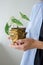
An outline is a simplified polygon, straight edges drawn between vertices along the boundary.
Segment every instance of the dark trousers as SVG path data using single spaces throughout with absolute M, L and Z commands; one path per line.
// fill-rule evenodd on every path
M 35 58 L 34 65 L 43 65 L 43 50 L 37 49 L 36 55 Z

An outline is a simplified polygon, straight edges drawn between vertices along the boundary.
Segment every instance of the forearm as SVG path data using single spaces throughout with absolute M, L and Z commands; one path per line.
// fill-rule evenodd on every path
M 41 41 L 36 40 L 34 41 L 35 45 L 35 48 L 39 49 L 43 49 L 43 42 Z

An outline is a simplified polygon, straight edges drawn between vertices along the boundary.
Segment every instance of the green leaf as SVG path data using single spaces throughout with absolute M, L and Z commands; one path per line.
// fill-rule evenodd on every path
M 19 19 L 14 18 L 12 19 L 11 19 L 13 23 L 14 23 L 18 26 L 22 26 L 24 25 L 20 22 L 22 21 L 17 20 Z
M 5 28 L 6 35 L 7 33 L 9 36 L 9 31 L 10 25 L 9 27 L 8 23 L 6 23 Z
M 29 20 L 29 18 L 27 17 L 28 16 L 20 12 L 21 17 L 24 19 Z

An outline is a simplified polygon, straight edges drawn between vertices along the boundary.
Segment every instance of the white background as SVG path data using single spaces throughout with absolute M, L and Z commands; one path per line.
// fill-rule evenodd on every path
M 6 34 L 5 33 L 4 28 L 6 23 L 9 19 L 12 15 L 13 16 L 19 18 L 19 13 L 20 11 L 26 14 L 27 14 L 28 18 L 30 16 L 32 8 L 33 5 L 39 1 L 40 0 L 0 0 L 0 65 L 20 65 L 20 63 L 23 53 L 23 51 L 20 51 L 10 47 L 9 44 L 11 43 L 8 39 Z M 25 24 L 24 22 L 25 26 L 27 26 L 26 22 Z

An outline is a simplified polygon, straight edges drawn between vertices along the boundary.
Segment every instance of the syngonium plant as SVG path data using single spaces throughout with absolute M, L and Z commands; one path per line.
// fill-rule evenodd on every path
M 19 29 L 19 26 L 23 26 L 23 23 L 19 20 L 17 19 L 13 16 L 12 16 L 9 21 L 10 22 L 14 24 L 15 23 Z M 10 25 L 9 26 L 8 21 L 5 26 L 5 32 L 8 36 L 9 34 L 9 28 L 10 28 L 12 24 Z M 29 21 L 29 18 L 26 16 L 28 15 L 26 15 L 21 12 L 19 12 L 21 16 L 21 18 Z

